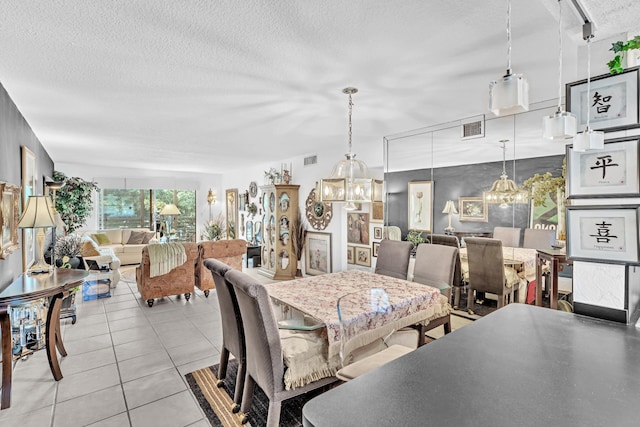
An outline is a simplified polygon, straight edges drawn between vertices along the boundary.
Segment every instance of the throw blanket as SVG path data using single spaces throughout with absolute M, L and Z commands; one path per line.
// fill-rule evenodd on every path
M 171 243 L 151 244 L 147 246 L 150 264 L 150 277 L 154 277 L 166 274 L 175 268 L 185 263 L 187 259 L 184 247 L 181 243 L 169 242 Z

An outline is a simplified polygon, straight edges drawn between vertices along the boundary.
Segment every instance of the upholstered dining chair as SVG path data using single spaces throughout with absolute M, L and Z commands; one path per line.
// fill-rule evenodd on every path
M 277 322 L 274 314 L 270 297 L 265 287 L 247 274 L 234 270 L 228 270 L 224 276 L 225 280 L 233 286 L 244 325 L 252 325 L 245 328 L 246 356 L 247 369 L 241 407 L 241 411 L 247 414 L 251 407 L 254 389 L 256 384 L 263 390 L 269 400 L 267 427 L 275 427 L 279 424 L 281 405 L 282 401 L 321 387 L 336 381 L 336 377 L 327 377 L 302 386 L 286 390 L 283 379 L 285 368 Z
M 488 292 L 498 296 L 498 308 L 503 307 L 509 300 L 514 301 L 514 297 L 519 285 L 519 278 L 513 268 L 505 266 L 503 256 L 502 247 L 502 243 L 499 239 L 479 238 L 474 238 L 470 237 L 465 239 L 467 251 L 469 274 L 469 288 L 467 308 L 470 314 L 473 314 L 474 302 L 474 291 Z
M 521 228 L 509 227 L 494 227 L 493 234 L 493 239 L 497 239 L 501 241 L 503 246 L 512 247 L 520 247 L 520 240 Z
M 400 227 L 396 226 L 385 226 L 383 229 L 383 238 L 385 239 L 401 241 L 401 231 Z
M 455 260 L 455 264 L 453 280 L 453 298 L 452 305 L 454 309 L 457 309 L 459 304 L 461 290 L 466 290 L 467 284 L 462 279 L 462 271 L 459 253 Z M 457 248 L 459 252 L 460 246 L 459 239 L 455 236 L 444 235 L 440 234 L 431 234 L 430 239 L 432 244 L 449 246 Z
M 458 249 L 454 247 L 434 244 L 420 244 L 417 249 L 414 270 L 413 281 L 440 289 L 441 294 L 445 295 L 449 302 L 454 275 L 456 260 L 459 260 Z M 442 325 L 446 334 L 451 333 L 450 311 L 450 307 L 448 301 L 443 315 L 432 319 L 424 325 L 422 332 L 424 333 Z
M 236 382 L 233 398 L 234 404 L 231 411 L 239 412 L 245 380 L 246 364 L 246 358 L 244 329 L 234 289 L 223 277 L 232 267 L 216 259 L 210 258 L 204 261 L 204 267 L 209 270 L 215 285 L 220 311 L 223 335 L 218 374 L 218 387 L 223 387 L 230 353 L 234 356 L 238 362 Z
M 541 249 L 552 249 L 552 246 L 555 242 L 556 238 L 556 231 L 547 229 L 538 229 L 526 228 L 524 231 L 524 237 L 523 246 L 524 248 Z
M 410 258 L 410 254 L 413 248 L 413 243 L 406 241 L 400 241 L 385 239 L 380 242 L 375 270 L 375 273 L 405 280 L 407 279 L 408 270 Z

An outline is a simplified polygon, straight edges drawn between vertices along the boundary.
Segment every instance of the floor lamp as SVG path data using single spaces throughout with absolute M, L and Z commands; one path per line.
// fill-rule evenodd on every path
M 45 237 L 44 228 L 48 228 L 55 227 L 55 221 L 52 212 L 51 201 L 48 196 L 31 196 L 28 200 L 28 204 L 19 221 L 18 228 L 25 229 L 38 229 L 36 239 L 39 251 L 39 258 L 37 262 L 27 270 L 27 274 L 42 273 L 48 273 L 53 271 L 53 265 L 47 264 L 44 258 L 44 245 Z

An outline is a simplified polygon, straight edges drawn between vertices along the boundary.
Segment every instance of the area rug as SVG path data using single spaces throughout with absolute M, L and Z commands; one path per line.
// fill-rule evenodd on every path
M 233 359 L 229 361 L 224 387 L 216 387 L 217 380 L 218 364 L 186 374 L 185 378 L 212 426 L 216 427 L 241 426 L 242 413 L 233 414 L 231 410 L 233 403 L 232 399 L 237 371 L 237 361 Z M 302 407 L 310 399 L 322 393 L 321 389 L 282 402 L 280 421 L 279 425 L 283 427 L 297 427 L 302 425 Z M 266 426 L 269 400 L 262 390 L 256 385 L 247 425 L 255 427 Z
M 125 266 L 120 268 L 121 277 L 120 280 L 131 283 L 135 283 L 136 281 L 136 266 L 130 265 L 132 266 Z

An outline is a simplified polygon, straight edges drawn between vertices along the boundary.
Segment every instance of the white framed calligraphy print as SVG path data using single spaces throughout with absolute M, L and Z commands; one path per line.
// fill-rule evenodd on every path
M 638 205 L 625 205 L 612 207 L 594 206 L 573 206 L 567 207 L 566 221 L 567 227 L 567 255 L 569 259 L 610 263 L 633 264 L 639 264 L 638 229 Z
M 634 67 L 626 70 L 622 73 L 613 75 L 609 74 L 592 77 L 589 91 L 587 95 L 587 79 L 566 84 L 566 98 L 567 110 L 575 114 L 577 118 L 578 131 L 585 131 L 588 116 L 590 129 L 610 131 L 640 127 L 640 120 L 638 104 L 639 95 L 639 67 Z
M 568 174 L 567 179 L 567 195 L 569 199 L 575 198 L 614 197 L 636 197 L 640 195 L 640 175 L 638 166 L 639 158 L 639 148 L 640 138 L 636 136 L 606 141 L 604 150 L 599 150 L 580 152 L 573 150 L 573 145 L 567 145 L 566 153 Z

